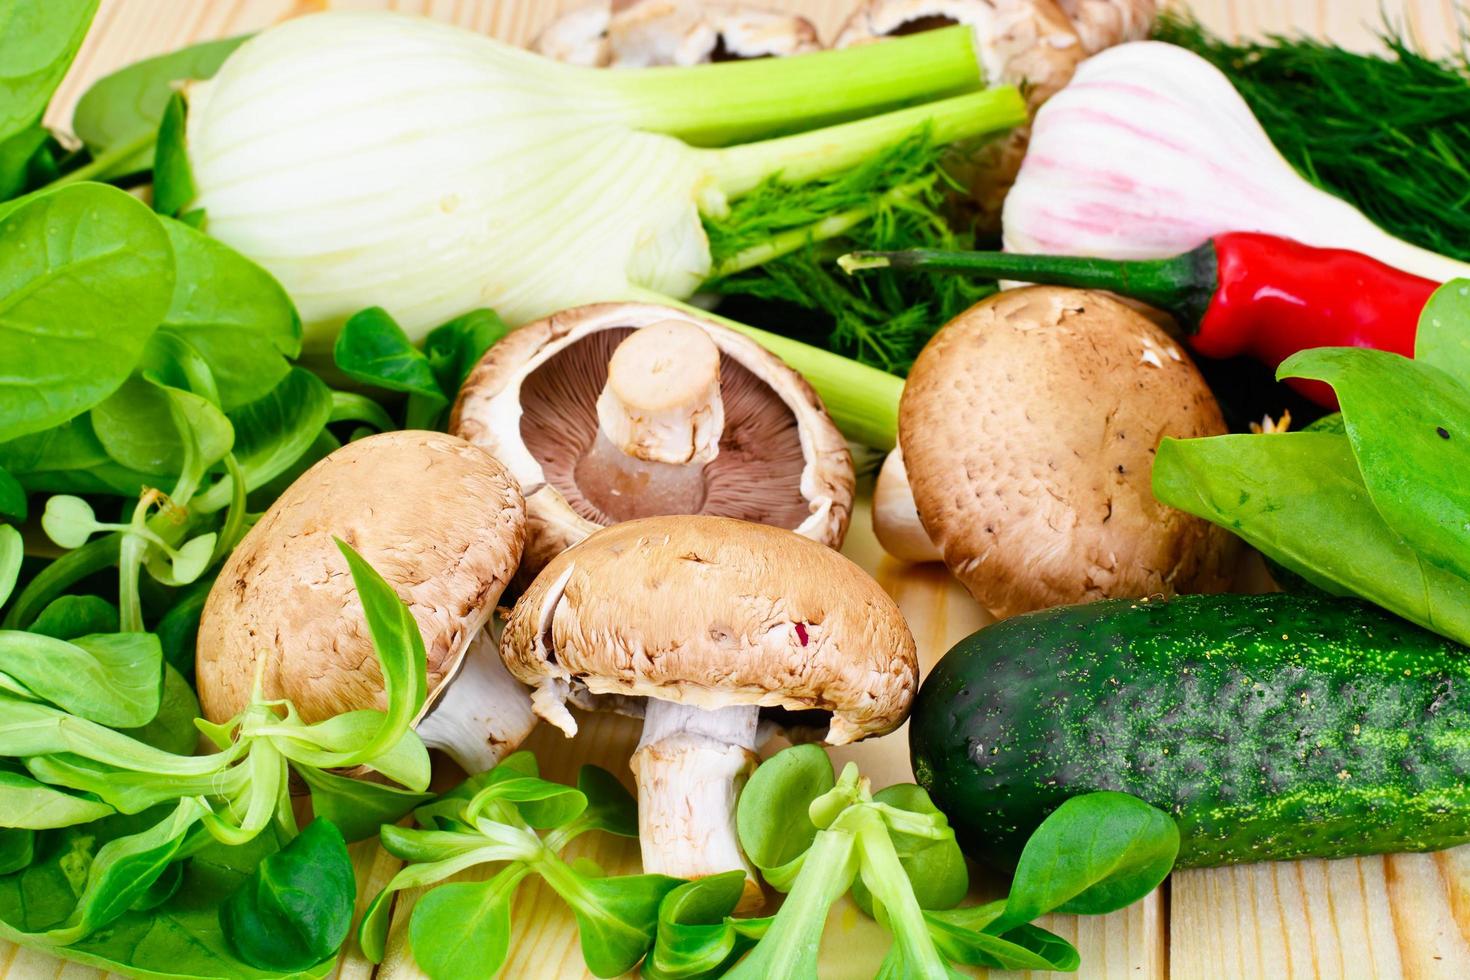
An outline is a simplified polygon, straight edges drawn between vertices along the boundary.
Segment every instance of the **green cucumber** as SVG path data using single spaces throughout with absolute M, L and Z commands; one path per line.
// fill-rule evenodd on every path
M 950 819 L 967 854 L 989 863 L 1012 866 L 1029 834 L 1066 798 L 1098 789 L 1128 792 L 1174 815 L 1182 833 L 1178 867 L 1436 849 L 1470 841 L 1470 651 L 1356 600 L 1273 594 L 1190 596 L 1167 600 L 1111 600 L 1012 617 L 958 642 L 921 686 L 910 724 L 910 749 L 916 778 Z

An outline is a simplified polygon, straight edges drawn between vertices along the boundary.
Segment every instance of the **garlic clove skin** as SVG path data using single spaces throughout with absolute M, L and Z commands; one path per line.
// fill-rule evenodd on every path
M 1036 113 L 1029 151 L 1003 209 L 1004 244 L 1008 251 L 1142 259 L 1168 257 L 1196 247 L 1217 234 L 1233 231 L 1266 232 L 1317 246 L 1353 249 L 1407 271 L 1441 281 L 1468 274 L 1466 265 L 1405 243 L 1380 230 L 1348 203 L 1308 184 L 1282 157 L 1228 79 L 1208 62 L 1184 48 L 1145 40 L 1111 48 L 1083 62 L 1072 82 Z

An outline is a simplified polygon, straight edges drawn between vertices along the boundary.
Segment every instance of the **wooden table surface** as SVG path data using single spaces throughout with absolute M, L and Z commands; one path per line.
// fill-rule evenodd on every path
M 1150 898 L 1125 911 L 1098 918 L 1055 917 L 1046 925 L 1075 942 L 1082 956 L 1081 977 L 1175 978 L 1400 977 L 1470 977 L 1470 846 L 1440 854 L 1266 864 L 1176 874 Z M 438 17 L 521 44 L 572 0 L 103 0 L 93 28 L 47 119 L 64 130 L 75 100 L 92 80 L 133 60 L 203 39 L 255 30 L 283 18 L 332 7 L 386 7 Z M 903 566 L 884 556 L 871 535 L 865 506 L 857 515 L 844 552 L 876 575 L 910 620 L 926 670 L 956 641 L 985 623 L 985 616 L 941 568 Z M 1381 0 L 1195 0 L 1193 7 L 1204 22 L 1225 33 L 1307 32 L 1359 47 L 1372 46 Z M 584 977 L 573 924 L 547 890 L 530 883 L 520 893 L 507 978 Z M 637 739 L 637 724 L 627 719 L 600 715 L 585 721 L 582 735 L 572 743 L 544 725 L 529 740 L 550 777 L 571 781 L 578 765 L 590 761 L 626 775 L 626 759 Z M 848 904 L 832 915 L 824 945 L 823 978 L 854 980 L 869 977 L 887 946 L 884 932 Z M 1444 51 L 1470 22 L 1456 0 L 1382 0 L 1382 6 L 1424 48 Z M 387 961 L 377 969 L 349 950 L 338 973 L 341 977 L 419 978 L 407 948 L 405 923 L 415 895 L 408 893 L 398 902 Z M 910 778 L 903 731 L 838 753 L 858 760 L 879 785 Z M 96 978 L 98 972 L 0 942 L 0 970 L 8 978 Z M 374 893 L 396 870 L 396 860 L 366 842 L 353 849 L 364 897 Z M 613 873 L 637 870 L 637 846 L 590 835 L 577 845 Z M 761 0 L 767 6 L 800 9 L 830 38 L 852 0 Z

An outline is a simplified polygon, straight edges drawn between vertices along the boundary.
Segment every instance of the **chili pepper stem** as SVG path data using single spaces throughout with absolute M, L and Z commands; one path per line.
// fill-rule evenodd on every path
M 1168 311 L 1191 333 L 1196 331 L 1217 289 L 1217 265 L 1214 244 L 1209 242 L 1192 251 L 1168 258 L 1151 260 L 1112 260 L 1100 258 L 988 252 L 957 252 L 919 249 L 889 252 L 853 252 L 838 259 L 838 265 L 850 274 L 873 269 L 924 269 L 1037 283 L 1109 290 Z

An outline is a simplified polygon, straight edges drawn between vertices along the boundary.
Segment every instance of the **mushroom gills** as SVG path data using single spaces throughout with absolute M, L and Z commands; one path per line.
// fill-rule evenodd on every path
M 706 709 L 650 698 L 645 703 L 643 734 L 630 763 L 638 785 L 639 838 L 644 872 L 693 879 L 737 869 L 746 871 L 746 885 L 737 911 L 747 912 L 760 906 L 763 897 L 753 871 L 739 847 L 736 825 L 736 807 L 739 791 L 755 767 L 760 711 L 756 705 L 735 705 Z
M 507 754 L 517 748 L 537 722 L 529 692 L 507 670 L 498 652 L 499 639 L 488 625 L 471 642 L 458 674 L 429 712 L 417 723 L 416 730 L 426 745 L 444 752 L 470 776 L 492 768 Z
M 602 527 L 636 518 L 674 514 L 714 514 L 795 529 L 812 514 L 801 487 L 806 460 L 796 416 L 767 383 L 719 348 L 698 326 L 661 322 L 638 329 L 612 328 L 596 331 L 562 348 L 528 374 L 522 384 L 521 437 L 545 476 L 577 515 Z M 675 325 L 682 350 L 672 371 L 665 367 L 659 344 L 670 336 Z M 666 382 L 676 390 L 672 405 L 660 396 Z M 685 330 L 701 334 L 697 342 Z

